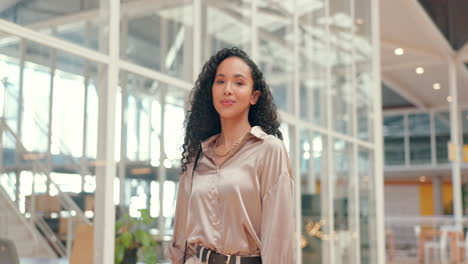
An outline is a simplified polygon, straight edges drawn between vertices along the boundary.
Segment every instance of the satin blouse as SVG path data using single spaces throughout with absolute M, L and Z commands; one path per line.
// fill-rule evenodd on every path
M 175 264 L 182 264 L 186 239 L 189 244 L 187 259 L 194 255 L 197 245 L 202 245 L 223 254 L 246 256 L 261 256 L 263 264 L 295 264 L 295 252 L 294 189 L 293 176 L 289 158 L 283 141 L 272 135 L 266 134 L 260 126 L 253 126 L 236 151 L 231 152 L 219 168 L 214 161 L 212 146 L 219 134 L 213 136 L 202 142 L 202 151 L 193 178 L 193 184 L 191 192 L 193 162 L 188 165 L 187 169 L 180 177 L 176 205 L 173 240 L 165 254 Z

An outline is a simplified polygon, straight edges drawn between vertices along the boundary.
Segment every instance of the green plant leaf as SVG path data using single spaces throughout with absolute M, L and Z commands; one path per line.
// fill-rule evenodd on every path
M 129 232 L 128 231 L 123 233 L 122 233 L 121 237 L 121 241 L 123 245 L 125 248 L 129 248 L 132 244 L 133 240 L 133 235 Z
M 125 249 L 123 245 L 124 244 L 117 244 L 116 242 L 115 249 L 115 264 L 120 264 L 124 257 Z
M 124 224 L 122 220 L 118 220 L 118 222 L 117 220 L 115 226 L 116 228 L 116 233 L 119 233 Z
M 145 263 L 149 264 L 153 264 L 157 263 L 156 247 L 144 247 L 143 250 L 143 256 Z
M 146 247 L 150 246 L 152 239 L 151 235 L 147 232 L 143 230 L 139 229 L 135 231 L 135 236 L 136 240 L 140 242 L 144 247 Z
M 143 223 L 149 225 L 147 224 L 151 224 L 154 220 L 151 216 L 149 210 L 147 209 L 140 209 L 141 217 L 143 221 Z

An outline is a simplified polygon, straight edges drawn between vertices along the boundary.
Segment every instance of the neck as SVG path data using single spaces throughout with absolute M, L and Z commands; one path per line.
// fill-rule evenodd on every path
M 238 119 L 221 119 L 221 129 L 220 138 L 221 144 L 227 147 L 227 146 L 231 146 L 233 144 L 251 130 L 251 126 L 248 121 L 248 119 L 236 120 Z

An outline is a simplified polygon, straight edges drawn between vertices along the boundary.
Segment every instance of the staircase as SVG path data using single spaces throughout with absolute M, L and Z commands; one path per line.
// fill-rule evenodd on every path
M 32 212 L 28 213 L 22 214 L 8 194 L 6 190 L 11 190 L 16 187 L 3 185 L 10 185 L 3 182 L 0 186 L 0 237 L 12 240 L 16 246 L 20 257 L 35 258 L 53 258 L 70 257 L 73 235 L 74 231 L 72 229 L 64 244 L 51 229 L 44 219 L 43 216 L 35 211 L 33 205 L 31 208 Z M 39 159 L 31 158 L 25 167 L 23 162 L 23 169 L 30 171 L 35 174 L 45 176 L 58 193 L 57 197 L 60 204 L 61 211 L 78 217 L 80 221 L 87 224 L 91 224 L 82 211 L 68 194 L 61 191 L 59 186 L 50 178 L 51 169 L 46 167 L 44 163 Z M 0 117 L 0 135 L 3 133 L 4 138 L 9 138 L 15 142 L 16 150 L 20 156 L 38 156 L 37 153 L 29 152 L 18 137 L 8 125 L 2 117 Z M 67 164 L 79 170 L 80 166 L 71 158 Z M 32 196 L 37 195 L 33 186 L 33 191 Z M 0 162 L 4 162 L 3 161 L 0 155 Z M 2 151 L 0 140 L 0 151 Z M 0 171 L 1 178 L 3 171 Z
M 33 224 L 20 213 L 3 188 L 3 186 L 0 186 L 0 237 L 9 239 L 13 241 L 17 248 L 18 253 L 20 257 L 49 258 L 56 258 L 57 256 L 48 243 L 40 233 L 33 225 Z

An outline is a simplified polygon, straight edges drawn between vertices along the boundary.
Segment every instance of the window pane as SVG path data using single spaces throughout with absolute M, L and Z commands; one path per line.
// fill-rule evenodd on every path
M 325 17 L 325 5 L 323 0 L 318 0 L 314 4 L 308 3 L 299 7 L 302 15 L 298 18 L 301 23 L 299 27 L 299 64 L 300 96 L 300 117 L 304 120 L 311 121 L 317 125 L 326 126 L 326 102 L 327 82 L 326 78 L 327 74 L 327 61 L 329 58 L 327 51 L 326 30 L 326 25 L 323 21 Z
M 403 116 L 388 116 L 384 118 L 384 126 L 383 131 L 384 141 L 385 161 L 385 165 L 403 165 L 405 162 L 405 150 L 403 120 Z
M 17 132 L 18 109 L 19 105 L 19 90 L 20 68 L 19 66 L 20 62 L 19 58 L 20 54 L 19 47 L 19 39 L 15 38 L 12 38 L 12 43 L 0 46 L 0 70 L 0 87 L 2 90 L 2 99 L 0 103 L 2 114 L 6 122 L 12 131 Z
M 293 22 L 294 0 L 277 1 L 273 4 L 269 1 L 261 0 L 256 2 L 258 3 L 258 15 L 257 20 L 263 22 L 259 24 L 259 30 L 265 34 L 259 34 L 259 59 L 258 63 L 261 70 L 264 74 L 266 81 L 272 91 L 275 102 L 280 110 L 292 113 L 293 109 L 293 81 L 293 53 Z
M 331 3 L 330 8 L 330 29 L 331 69 L 331 88 L 333 119 L 333 129 L 338 132 L 346 134 L 352 134 L 352 99 L 354 91 L 352 80 L 353 77 L 352 68 L 354 58 L 352 52 L 352 43 L 353 35 L 352 33 L 354 25 L 351 15 L 351 2 L 344 0 L 338 0 Z
M 437 163 L 448 163 L 448 143 L 450 140 L 450 120 L 449 113 L 445 112 L 440 113 L 435 113 L 434 118 L 435 123 L 436 143 L 436 157 Z
M 192 5 L 180 2 L 176 4 L 168 4 L 163 1 L 149 1 L 146 6 L 128 14 L 123 13 L 121 20 L 121 57 L 139 65 L 185 80 L 192 80 L 192 56 L 193 52 L 192 39 L 193 32 L 192 21 Z M 130 2 L 122 1 L 121 9 L 125 12 L 125 5 L 137 7 Z
M 59 154 L 70 155 L 76 157 L 81 157 L 83 148 L 83 123 L 84 119 L 85 79 L 84 75 L 85 69 L 84 59 L 62 52 L 57 51 L 57 68 L 54 75 L 54 79 L 52 127 L 52 154 Z
M 374 194 L 375 194 L 375 180 L 373 170 L 373 165 L 372 152 L 360 148 L 358 156 L 359 191 L 360 217 L 359 216 L 360 224 L 361 260 L 361 264 L 368 264 L 377 263 L 377 236 L 375 231 L 376 225 L 376 202 Z
M 322 213 L 326 207 L 322 206 L 322 202 L 326 202 L 326 198 L 321 179 L 321 175 L 327 175 L 321 170 L 327 167 L 322 165 L 324 152 L 323 151 L 322 135 L 317 133 L 313 133 L 307 130 L 302 130 L 301 133 L 301 187 L 302 193 L 301 197 L 302 213 L 302 237 L 301 242 L 303 263 L 322 263 L 323 259 L 324 227 L 323 215 Z
M 246 52 L 250 54 L 251 38 L 251 0 L 238 0 L 234 5 L 232 1 L 224 0 L 219 0 L 215 2 L 202 1 L 202 14 L 201 18 L 202 26 L 202 46 L 201 44 L 202 61 L 206 61 L 219 50 L 223 48 L 229 48 L 235 46 L 242 49 Z
M 23 76 L 23 95 L 22 128 L 21 139 L 27 150 L 46 152 L 48 147 L 49 116 L 50 99 L 51 77 L 51 49 L 47 47 L 31 42 L 26 42 L 26 58 Z
M 108 16 L 104 17 L 105 12 L 100 13 L 100 1 L 53 0 L 44 1 L 38 0 L 20 0 L 16 1 L 9 1 L 0 11 L 0 18 L 11 22 L 45 34 L 53 35 L 64 40 L 93 49 L 98 49 L 99 31 L 108 25 Z M 121 10 L 126 10 L 123 6 Z M 80 14 L 79 18 L 76 14 Z M 105 46 L 105 43 L 101 43 Z
M 413 114 L 408 116 L 409 132 L 410 154 L 410 164 L 426 164 L 431 162 L 431 156 L 430 127 L 430 122 L 428 114 Z
M 352 222 L 352 212 L 353 208 L 352 199 L 353 192 L 351 191 L 352 185 L 351 161 L 352 153 L 350 143 L 342 140 L 335 140 L 333 144 L 334 152 L 334 158 L 333 165 L 334 171 L 332 183 L 334 187 L 333 194 L 334 218 L 334 230 L 337 238 L 334 242 L 335 246 L 335 252 L 333 252 L 338 262 L 345 263 L 353 263 L 352 252 L 353 248 L 353 240 L 351 224 Z

